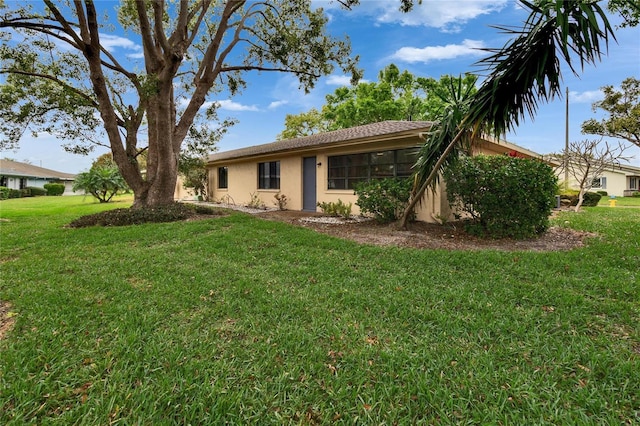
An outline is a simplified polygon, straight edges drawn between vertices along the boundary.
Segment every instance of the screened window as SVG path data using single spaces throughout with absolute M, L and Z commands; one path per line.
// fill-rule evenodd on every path
M 629 189 L 633 190 L 638 189 L 638 181 L 639 179 L 635 177 L 630 177 L 629 180 Z
M 328 157 L 328 189 L 353 189 L 357 183 L 373 179 L 396 178 L 405 178 L 410 176 L 412 172 L 412 167 L 415 163 L 418 155 L 419 148 L 410 148 L 399 150 L 391 150 L 367 153 L 332 156 Z
M 218 188 L 221 189 L 227 189 L 228 187 L 228 167 L 219 167 L 218 170 Z
M 280 161 L 275 161 L 273 162 L 266 162 L 258 164 L 258 189 L 280 189 Z

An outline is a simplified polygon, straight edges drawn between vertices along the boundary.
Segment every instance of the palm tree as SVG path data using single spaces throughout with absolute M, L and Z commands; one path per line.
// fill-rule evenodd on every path
M 453 155 L 456 146 L 486 130 L 498 137 L 515 128 L 526 115 L 534 118 L 539 101 L 547 101 L 561 95 L 561 77 L 560 60 L 564 60 L 574 74 L 578 74 L 575 62 L 579 62 L 581 70 L 585 64 L 595 64 L 606 50 L 610 38 L 615 40 L 612 28 L 598 1 L 580 0 L 541 0 L 534 2 L 520 1 L 531 13 L 521 29 L 502 27 L 497 28 L 513 37 L 503 48 L 486 50 L 492 54 L 478 63 L 490 72 L 487 78 L 477 92 L 471 96 L 469 110 L 456 126 L 457 132 L 442 124 L 449 119 L 445 116 L 435 131 L 431 132 L 425 145 L 433 152 L 441 153 L 437 161 L 422 161 L 417 164 L 416 177 L 411 199 L 400 221 L 400 227 L 405 229 L 411 213 L 428 187 L 435 185 L 437 176 Z
M 469 112 L 470 102 L 477 91 L 475 85 L 478 77 L 472 79 L 461 77 L 443 80 L 443 85 L 436 88 L 434 93 L 440 98 L 442 106 L 439 112 L 440 119 L 434 123 L 427 135 L 425 143 L 420 150 L 417 161 L 414 167 L 414 181 L 411 198 L 414 204 L 421 200 L 423 196 L 416 196 L 416 190 L 424 191 L 430 184 L 433 190 L 438 180 L 439 172 L 446 168 L 457 159 L 459 150 L 468 150 L 472 142 L 471 131 L 465 128 L 461 128 L 461 124 Z M 405 209 L 402 220 L 411 213 L 412 209 Z M 448 143 L 453 140 L 457 141 L 453 144 Z

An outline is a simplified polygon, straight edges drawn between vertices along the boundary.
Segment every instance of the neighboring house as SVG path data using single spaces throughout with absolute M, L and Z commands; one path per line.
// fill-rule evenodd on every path
M 624 164 L 616 164 L 609 167 L 593 180 L 593 185 L 590 191 L 606 191 L 609 196 L 631 196 L 636 192 L 640 191 L 640 167 Z M 560 181 L 565 181 L 565 173 L 562 167 L 561 160 L 552 157 L 551 162 L 556 168 L 557 175 Z M 573 189 L 579 190 L 579 184 L 569 171 L 568 175 L 569 179 L 568 186 Z
M 278 192 L 288 197 L 287 208 L 293 210 L 318 211 L 317 202 L 353 202 L 353 213 L 359 213 L 353 189 L 355 184 L 373 178 L 410 177 L 420 147 L 424 142 L 423 137 L 433 123 L 424 121 L 385 121 L 367 125 L 212 154 L 208 161 L 210 199 L 220 201 L 226 201 L 240 205 L 249 203 L 255 195 L 267 206 L 275 207 L 275 196 Z M 434 222 L 437 217 L 450 217 L 451 211 L 441 184 L 435 192 L 427 191 L 423 202 L 416 211 L 418 220 Z M 476 153 L 501 154 L 516 152 L 523 157 L 541 157 L 535 153 L 506 142 L 483 138 L 476 143 Z
M 65 186 L 65 195 L 72 194 L 72 189 L 75 177 L 74 174 L 60 172 L 28 164 L 5 159 L 0 159 L 0 185 L 12 189 L 23 189 L 27 187 L 36 187 L 43 188 L 46 183 L 63 183 Z

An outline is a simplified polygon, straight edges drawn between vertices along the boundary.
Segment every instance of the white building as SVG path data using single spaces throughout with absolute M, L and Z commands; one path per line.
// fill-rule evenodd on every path
M 5 159 L 0 159 L 0 186 L 18 190 L 30 187 L 36 187 L 43 188 L 46 183 L 63 183 L 65 186 L 65 195 L 73 193 L 72 189 L 75 178 L 74 174 L 60 172 L 28 164 Z

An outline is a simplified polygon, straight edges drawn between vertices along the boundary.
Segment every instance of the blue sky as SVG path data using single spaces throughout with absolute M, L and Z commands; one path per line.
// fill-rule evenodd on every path
M 359 7 L 350 12 L 339 9 L 336 4 L 328 1 L 314 0 L 314 5 L 324 7 L 330 18 L 328 30 L 334 36 L 347 36 L 351 39 L 353 55 L 360 55 L 360 67 L 365 70 L 364 80 L 375 81 L 380 70 L 391 63 L 416 75 L 437 78 L 445 74 L 457 75 L 466 72 L 481 72 L 474 64 L 485 55 L 477 48 L 502 46 L 506 41 L 505 36 L 489 25 L 520 26 L 526 15 L 513 0 L 494 0 L 488 1 L 460 0 L 456 1 L 426 0 L 410 14 L 398 13 L 398 1 L 362 0 Z M 297 81 L 290 75 L 271 73 L 252 73 L 247 76 L 248 87 L 233 99 L 221 94 L 210 99 L 221 103 L 219 115 L 240 120 L 217 146 L 221 151 L 274 141 L 283 128 L 285 114 L 297 114 L 323 105 L 326 94 L 331 93 L 339 86 L 348 84 L 348 77 L 338 74 L 322 77 L 309 95 L 299 90 Z M 603 117 L 592 111 L 591 103 L 602 98 L 600 87 L 607 85 L 618 86 L 623 79 L 632 76 L 640 79 L 640 28 L 616 30 L 617 43 L 610 43 L 609 54 L 595 67 L 589 66 L 577 77 L 565 68 L 563 83 L 569 90 L 569 137 L 571 141 L 595 137 L 581 134 L 580 125 L 586 119 Z M 559 151 L 563 148 L 565 139 L 565 98 L 541 105 L 534 120 L 527 118 L 514 132 L 507 135 L 507 140 L 542 154 Z M 2 156 L 73 174 L 88 169 L 92 161 L 106 150 L 98 149 L 87 157 L 65 153 L 58 141 L 50 135 L 41 135 L 37 138 L 25 137 L 18 151 L 3 151 Z M 114 54 L 132 59 L 141 53 L 140 43 L 129 34 L 114 32 L 105 34 Z M 633 148 L 626 152 L 636 157 L 630 163 L 640 166 L 640 148 Z M 107 9 L 111 9 L 116 2 L 102 2 Z M 611 16 L 612 23 L 618 23 L 618 17 Z

